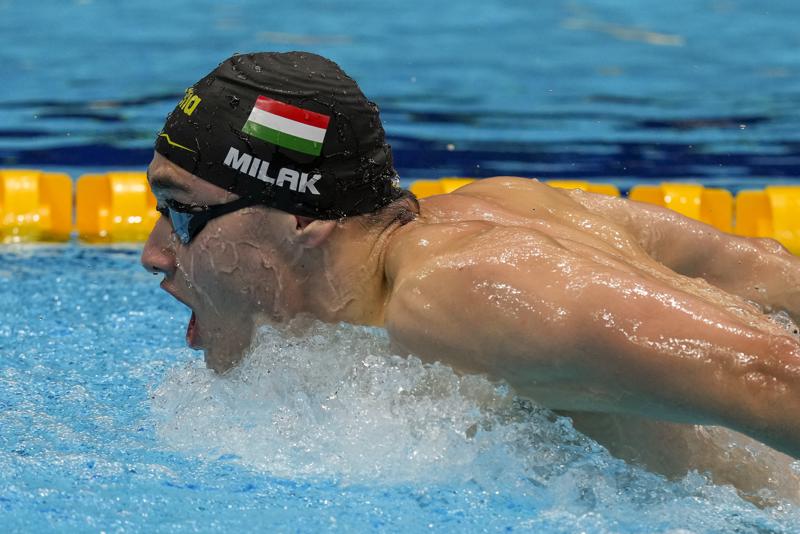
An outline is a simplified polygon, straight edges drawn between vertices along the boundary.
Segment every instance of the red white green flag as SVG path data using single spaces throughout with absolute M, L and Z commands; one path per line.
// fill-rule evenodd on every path
M 297 107 L 263 96 L 259 96 L 254 105 L 248 118 L 241 131 L 270 143 L 306 154 L 318 156 L 321 152 L 323 142 L 330 119 L 328 116 Z

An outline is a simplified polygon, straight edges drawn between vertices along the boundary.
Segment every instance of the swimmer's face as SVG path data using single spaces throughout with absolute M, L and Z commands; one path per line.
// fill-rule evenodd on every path
M 297 312 L 301 303 L 302 267 L 298 265 L 303 250 L 294 243 L 296 221 L 294 216 L 278 210 L 259 206 L 244 208 L 213 219 L 188 243 L 183 243 L 174 233 L 169 217 L 162 215 L 151 233 L 142 253 L 142 265 L 151 272 L 165 275 L 160 286 L 194 311 L 187 330 L 187 341 L 191 347 L 204 350 L 207 366 L 221 372 L 237 362 L 250 343 L 254 329 L 258 324 L 283 322 Z M 236 195 L 189 173 L 156 153 L 148 168 L 148 180 L 161 208 L 168 200 L 197 207 L 228 203 L 236 199 Z

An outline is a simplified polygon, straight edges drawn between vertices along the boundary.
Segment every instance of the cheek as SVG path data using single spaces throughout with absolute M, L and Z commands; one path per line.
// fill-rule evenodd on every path
M 193 292 L 199 297 L 202 304 L 218 315 L 231 317 L 245 313 L 261 312 L 278 316 L 283 308 L 281 301 L 287 289 L 290 268 L 280 250 L 268 243 L 255 243 L 250 240 L 231 240 L 230 236 L 223 239 L 217 232 L 211 232 L 194 244 L 186 265 L 187 282 L 193 286 Z

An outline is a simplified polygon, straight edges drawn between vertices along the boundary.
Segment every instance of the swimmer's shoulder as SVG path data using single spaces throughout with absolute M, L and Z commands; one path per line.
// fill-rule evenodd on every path
M 387 266 L 418 269 L 447 257 L 466 254 L 477 261 L 482 257 L 477 251 L 483 249 L 487 241 L 511 247 L 523 235 L 533 238 L 544 238 L 542 223 L 548 212 L 558 212 L 563 202 L 575 203 L 560 190 L 556 190 L 534 179 L 505 176 L 482 179 L 462 187 L 452 193 L 432 196 L 420 199 L 420 212 L 416 220 L 406 225 L 394 235 L 388 247 Z
M 512 192 L 547 192 L 553 190 L 553 188 L 535 178 L 527 178 L 511 176 L 495 176 L 476 180 L 454 191 L 456 193 L 464 195 L 487 195 L 492 196 L 509 194 Z
M 525 217 L 540 216 L 541 212 L 537 214 L 532 211 L 540 208 L 544 211 L 581 210 L 581 206 L 572 198 L 567 190 L 552 187 L 536 179 L 507 176 L 500 176 L 477 180 L 458 189 L 449 194 L 430 197 L 434 204 L 440 204 L 450 208 L 463 204 L 478 203 L 488 209 L 509 214 L 521 215 Z
M 482 220 L 476 220 L 453 212 L 439 206 L 429 211 L 422 202 L 421 213 L 415 220 L 403 226 L 389 240 L 386 251 L 386 270 L 395 276 L 426 269 L 454 250 L 469 248 L 470 244 L 476 237 L 497 227 L 494 222 Z

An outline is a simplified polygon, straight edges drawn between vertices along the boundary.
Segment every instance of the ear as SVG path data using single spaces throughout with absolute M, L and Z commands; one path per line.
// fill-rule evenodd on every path
M 315 248 L 322 244 L 329 236 L 337 225 L 336 220 L 321 220 L 295 215 L 296 223 L 296 229 L 299 243 L 306 248 Z

